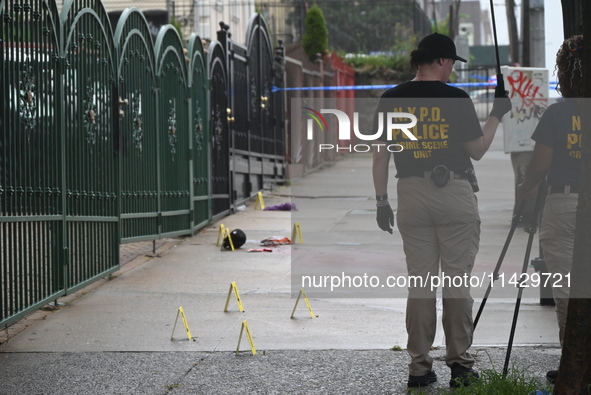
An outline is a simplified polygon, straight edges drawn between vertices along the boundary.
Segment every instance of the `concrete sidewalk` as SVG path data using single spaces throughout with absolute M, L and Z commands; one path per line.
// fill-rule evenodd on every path
M 216 245 L 220 222 L 177 244 L 170 243 L 155 256 L 142 256 L 125 266 L 111 280 L 100 283 L 41 320 L 24 319 L 19 325 L 28 327 L 0 346 L 0 393 L 106 393 L 289 393 L 406 393 L 407 353 L 390 350 L 406 347 L 405 312 L 405 289 L 380 289 L 348 290 L 347 298 L 339 298 L 307 288 L 310 304 L 317 317 L 311 318 L 303 300 L 298 304 L 294 318 L 290 319 L 300 285 L 292 281 L 292 269 L 312 267 L 341 271 L 402 275 L 406 274 L 400 234 L 379 231 L 375 222 L 375 205 L 371 174 L 371 157 L 363 154 L 343 155 L 336 164 L 265 195 L 266 207 L 289 202 L 296 204 L 297 212 L 255 210 L 253 203 L 221 221 L 228 229 L 242 228 L 249 241 L 237 251 L 221 251 Z M 473 274 L 486 281 L 473 290 L 477 309 L 509 230 L 513 206 L 513 173 L 509 156 L 501 152 L 502 134 L 498 134 L 492 149 L 475 165 L 481 190 L 478 194 L 482 225 L 481 246 Z M 547 370 L 557 368 L 560 355 L 557 324 L 553 307 L 539 306 L 539 290 L 533 287 L 525 290 L 517 324 L 512 364 L 541 379 Z M 475 334 L 473 351 L 477 356 L 478 368 L 502 370 L 517 293 L 513 286 L 505 283 L 494 288 Z M 514 273 L 521 271 L 528 235 L 518 229 L 502 266 L 506 283 Z M 301 225 L 303 243 L 272 248 L 273 252 L 246 252 L 250 248 L 260 248 L 259 241 L 272 236 L 291 236 L 294 221 Z M 434 353 L 440 380 L 430 391 L 448 387 L 449 373 L 443 360 L 445 340 L 439 326 Z M 243 336 L 240 356 L 234 356 L 242 323 L 247 320 L 258 354 L 251 357 L 247 339 Z M 231 282 L 236 282 L 245 311 L 241 313 L 232 295 L 227 312 L 223 312 Z M 194 339 L 189 342 L 180 318 L 173 333 L 178 307 L 182 306 Z M 538 256 L 536 236 L 531 258 Z M 390 183 L 390 196 L 396 196 L 394 182 Z

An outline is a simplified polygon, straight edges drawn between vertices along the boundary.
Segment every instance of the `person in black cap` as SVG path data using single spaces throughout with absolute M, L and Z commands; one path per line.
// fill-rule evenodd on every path
M 386 119 L 389 111 L 413 114 L 415 125 L 410 117 L 400 123 L 410 122 L 408 129 L 414 136 L 395 130 L 388 131 L 379 137 L 381 145 L 374 145 L 373 164 L 373 178 L 377 203 L 377 223 L 382 230 L 392 233 L 394 215 L 389 203 L 387 193 L 390 155 L 389 144 L 394 143 L 404 150 L 393 153 L 397 174 L 397 225 L 402 237 L 409 278 L 421 278 L 422 282 L 410 282 L 406 318 L 408 337 L 407 349 L 410 356 L 408 387 L 425 386 L 438 380 L 432 368 L 433 359 L 429 354 L 436 333 L 436 296 L 438 280 L 442 286 L 443 300 L 443 326 L 446 342 L 446 362 L 451 370 L 450 386 L 467 385 L 479 375 L 472 367 L 475 361 L 468 352 L 472 342 L 473 330 L 472 306 L 469 283 L 460 279 L 469 278 L 479 246 L 480 224 L 477 202 L 474 192 L 478 190 L 471 159 L 478 160 L 484 155 L 490 146 L 503 115 L 512 108 L 501 80 L 497 86 L 492 111 L 482 128 L 467 92 L 446 84 L 456 61 L 467 62 L 458 55 L 453 41 L 447 36 L 435 33 L 423 38 L 410 55 L 411 64 L 416 70 L 416 78 L 388 90 L 382 95 L 375 118 L 377 125 L 391 125 L 394 121 Z

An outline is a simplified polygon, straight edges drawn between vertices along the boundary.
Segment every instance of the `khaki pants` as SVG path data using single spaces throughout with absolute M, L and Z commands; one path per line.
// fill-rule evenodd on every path
M 559 329 L 559 339 L 561 344 L 563 343 L 568 307 L 569 289 L 566 275 L 571 272 L 573 255 L 576 214 L 578 199 L 578 194 L 567 194 L 558 193 L 548 195 L 546 199 L 540 233 L 540 243 L 542 247 L 545 261 L 549 271 L 553 276 L 550 280 L 556 305 L 556 310 Z
M 426 279 L 430 276 L 463 277 L 471 273 L 479 246 L 480 230 L 480 220 L 476 198 L 467 180 L 453 180 L 440 189 L 432 181 L 417 177 L 399 179 L 397 186 L 398 194 L 397 225 L 402 237 L 409 276 L 420 276 Z M 408 372 L 412 375 L 423 375 L 432 369 L 432 361 L 429 352 L 435 338 L 436 326 L 436 289 L 432 290 L 428 287 L 409 286 L 406 319 L 408 338 L 407 349 L 411 357 Z M 446 363 L 450 367 L 455 361 L 468 368 L 474 364 L 474 360 L 467 351 L 472 344 L 473 332 L 472 308 L 473 304 L 468 281 L 468 287 L 443 285 L 443 327 L 446 339 Z

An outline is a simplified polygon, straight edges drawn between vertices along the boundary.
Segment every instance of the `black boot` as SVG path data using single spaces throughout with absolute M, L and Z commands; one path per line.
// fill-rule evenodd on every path
M 418 376 L 409 375 L 408 383 L 408 387 L 417 387 L 426 386 L 437 381 L 437 377 L 436 373 L 432 370 L 430 371 L 424 375 Z
M 451 366 L 451 375 L 450 386 L 453 387 L 468 386 L 475 380 L 479 379 L 479 373 L 473 369 L 465 367 L 456 362 Z

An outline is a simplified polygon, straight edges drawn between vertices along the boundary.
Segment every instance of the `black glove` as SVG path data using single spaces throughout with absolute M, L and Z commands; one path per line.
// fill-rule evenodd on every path
M 490 115 L 495 117 L 501 120 L 504 114 L 505 114 L 511 110 L 512 106 L 511 102 L 508 96 L 508 92 L 505 90 L 504 81 L 502 74 L 498 74 L 497 77 L 497 85 L 495 89 L 495 97 L 492 110 L 491 109 Z
M 385 204 L 387 205 L 377 207 L 377 211 L 376 220 L 378 224 L 379 228 L 392 234 L 393 230 L 392 228 L 394 224 L 394 214 L 389 204 Z

